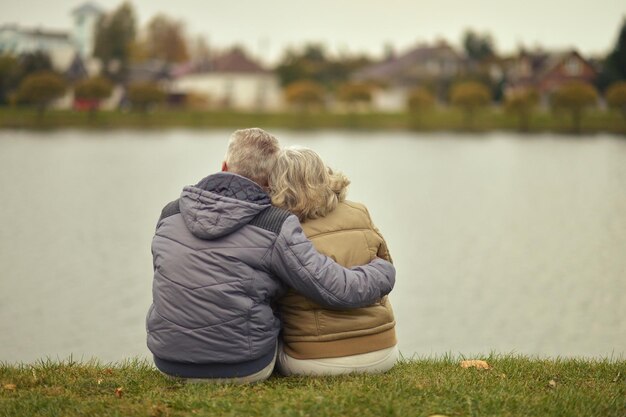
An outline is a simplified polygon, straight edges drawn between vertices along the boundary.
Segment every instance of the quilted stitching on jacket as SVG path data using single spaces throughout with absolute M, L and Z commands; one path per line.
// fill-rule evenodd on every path
M 244 201 L 252 202 L 258 204 L 271 204 L 269 196 L 255 183 L 248 179 L 232 173 L 218 173 L 207 177 L 200 181 L 196 186 L 201 189 L 219 194 L 226 197 L 233 198 Z

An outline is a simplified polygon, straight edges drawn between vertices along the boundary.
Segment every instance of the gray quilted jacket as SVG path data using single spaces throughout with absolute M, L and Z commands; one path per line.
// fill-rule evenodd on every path
M 289 287 L 327 307 L 344 309 L 368 305 L 390 292 L 395 281 L 395 270 L 390 263 L 378 259 L 367 265 L 346 269 L 316 251 L 303 233 L 297 217 L 284 210 L 271 206 L 270 198 L 255 182 L 231 173 L 218 173 L 207 177 L 194 186 L 185 186 L 180 198 L 164 208 L 153 239 L 152 248 L 154 268 L 153 301 L 147 316 L 147 345 L 156 357 L 175 362 L 200 364 L 221 363 L 238 363 L 258 358 L 273 350 L 280 328 L 280 323 L 270 304 Z

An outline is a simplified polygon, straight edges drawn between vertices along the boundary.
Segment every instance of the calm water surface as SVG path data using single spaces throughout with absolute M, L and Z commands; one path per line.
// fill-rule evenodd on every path
M 396 288 L 390 296 L 397 316 L 400 347 L 404 356 L 454 353 L 513 352 L 545 356 L 623 356 L 626 351 L 626 139 L 604 135 L 583 138 L 546 135 L 527 137 L 501 133 L 483 135 L 325 132 L 307 133 L 276 131 L 284 145 L 298 144 L 315 148 L 331 166 L 344 171 L 353 180 L 348 198 L 365 203 L 389 244 L 398 271 Z M 108 361 L 149 354 L 145 345 L 144 317 L 151 300 L 152 273 L 150 243 L 161 207 L 178 196 L 183 185 L 192 184 L 220 167 L 229 131 L 177 131 L 157 132 L 0 132 L 0 300 L 0 361 L 31 361 L 44 357 L 98 358 Z

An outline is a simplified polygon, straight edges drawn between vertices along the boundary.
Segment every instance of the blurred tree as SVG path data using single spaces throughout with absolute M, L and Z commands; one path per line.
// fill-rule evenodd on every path
M 519 123 L 519 130 L 525 132 L 529 131 L 530 124 L 530 120 L 533 110 L 539 104 L 539 94 L 535 88 L 527 88 L 508 93 L 505 99 L 505 107 L 506 111 L 517 115 Z
M 113 84 L 107 79 L 103 77 L 96 77 L 80 81 L 75 85 L 74 92 L 75 99 L 79 100 L 83 100 L 88 102 L 87 106 L 89 110 L 90 118 L 94 118 L 102 100 L 104 100 L 111 96 L 113 89 Z
M 366 106 L 371 104 L 373 87 L 366 83 L 346 83 L 339 86 L 337 96 L 339 100 L 347 105 L 350 109 L 354 109 L 359 106 Z
M 0 105 L 8 103 L 9 95 L 15 88 L 17 88 L 20 72 L 19 64 L 16 58 L 10 55 L 0 55 Z
M 149 58 L 157 59 L 172 63 L 186 62 L 189 58 L 182 22 L 177 21 L 170 18 L 163 14 L 158 14 L 148 23 L 147 30 L 146 44 Z
M 96 30 L 94 53 L 95 57 L 99 58 L 102 62 L 103 73 L 109 78 L 119 81 L 123 80 L 130 59 L 131 49 L 131 45 L 135 38 L 136 30 L 135 17 L 133 9 L 129 2 L 125 2 L 111 13 L 102 17 L 98 23 Z
M 608 106 L 620 112 L 626 121 L 626 81 L 621 81 L 613 84 L 607 89 L 605 96 Z
M 297 52 L 293 50 L 287 50 L 285 56 L 276 69 L 276 71 L 281 81 L 281 85 L 286 86 L 291 84 L 296 81 L 307 79 L 318 82 L 322 82 L 325 77 L 324 69 L 328 62 L 324 49 L 319 45 L 307 45 L 302 52 Z
M 325 100 L 325 90 L 320 84 L 306 80 L 297 81 L 289 85 L 285 88 L 285 97 L 288 103 L 301 110 L 309 110 L 315 108 L 323 107 Z
M 410 112 L 420 112 L 431 108 L 434 106 L 435 100 L 433 94 L 427 89 L 423 87 L 415 87 L 409 91 L 407 101 L 407 107 Z
M 19 81 L 20 81 L 27 76 L 34 73 L 44 71 L 53 71 L 53 67 L 49 55 L 42 51 L 37 51 L 30 53 L 21 54 L 18 59 L 19 67 Z
M 485 59 L 495 56 L 495 48 L 493 39 L 490 34 L 486 33 L 482 34 L 476 32 L 472 30 L 466 30 L 463 37 L 463 42 L 464 48 L 469 58 L 476 61 L 482 61 Z
M 184 103 L 186 109 L 197 110 L 206 110 L 210 109 L 211 105 L 211 98 L 208 94 L 197 92 L 192 91 L 187 93 Z
M 44 112 L 51 103 L 56 99 L 60 98 L 64 93 L 66 89 L 66 85 L 63 79 L 58 75 L 49 71 L 44 71 L 29 75 L 22 81 L 17 91 L 16 96 L 18 103 L 30 104 L 37 107 L 39 119 L 43 117 Z
M 581 120 L 585 109 L 597 104 L 598 95 L 597 91 L 591 84 L 580 81 L 574 81 L 564 85 L 553 93 L 551 97 L 551 104 L 554 110 L 569 112 L 572 118 L 573 130 L 580 133 L 581 125 Z
M 483 84 L 478 82 L 469 81 L 467 82 L 463 82 L 453 85 L 450 96 L 450 100 L 452 105 L 460 107 L 463 111 L 465 115 L 465 119 L 466 127 L 472 127 L 473 125 L 475 114 L 478 109 L 487 106 L 492 100 L 490 89 Z
M 165 101 L 166 94 L 158 84 L 151 82 L 140 82 L 136 83 L 132 83 L 127 90 L 127 98 L 132 108 L 137 109 L 145 113 L 149 108 L 159 104 Z
M 479 83 L 490 88 L 491 93 L 491 97 L 495 100 L 495 96 L 497 87 L 486 69 L 482 65 L 480 68 L 476 69 L 470 73 L 464 73 L 455 77 L 454 78 L 451 83 L 451 86 L 462 83 L 471 82 Z
M 426 88 L 422 87 L 415 87 L 409 91 L 407 98 L 407 106 L 413 126 L 417 128 L 421 127 L 423 114 L 430 110 L 434 107 L 435 101 L 434 95 Z
M 146 41 L 143 40 L 136 39 L 129 43 L 129 52 L 128 56 L 129 62 L 134 63 L 139 63 L 144 62 L 150 58 L 150 55 L 148 50 Z
M 329 88 L 333 88 L 338 84 L 346 82 L 354 71 L 366 65 L 371 62 L 366 56 L 351 56 L 345 55 L 332 59 L 328 57 L 323 46 L 315 44 L 308 44 L 300 51 L 290 49 L 286 51 L 285 55 L 276 69 L 282 85 L 285 86 L 300 80 L 311 80 L 321 84 Z
M 602 92 L 610 85 L 621 80 L 626 80 L 626 18 L 624 18 L 616 43 L 612 51 L 607 56 L 604 61 L 603 68 L 599 75 L 597 82 L 598 87 Z
M 211 53 L 210 48 L 206 40 L 203 36 L 197 36 L 193 41 L 188 49 L 189 51 L 190 59 L 194 62 L 200 64 L 200 66 L 204 65 L 208 65 L 210 63 Z
M 302 56 L 303 58 L 312 62 L 323 63 L 328 61 L 325 49 L 322 45 L 318 44 L 310 44 L 305 46 Z

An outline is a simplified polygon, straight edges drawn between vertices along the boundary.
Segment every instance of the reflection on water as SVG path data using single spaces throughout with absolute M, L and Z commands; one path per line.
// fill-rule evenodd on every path
M 619 356 L 626 352 L 626 140 L 603 135 L 585 138 L 546 135 L 527 137 L 501 133 L 476 136 L 441 134 L 317 132 L 275 132 L 284 145 L 298 144 L 315 148 L 331 166 L 344 171 L 353 180 L 348 198 L 365 203 L 389 243 L 398 272 L 397 285 L 391 297 L 396 312 L 401 350 L 405 356 L 460 352 L 465 354 L 494 351 L 557 356 Z M 106 361 L 149 355 L 145 345 L 144 315 L 150 302 L 151 272 L 150 242 L 161 207 L 179 194 L 181 187 L 219 169 L 229 131 L 117 132 L 113 133 L 68 131 L 45 133 L 4 131 L 0 133 L 0 219 L 0 361 L 30 361 L 43 357 L 97 357 Z

